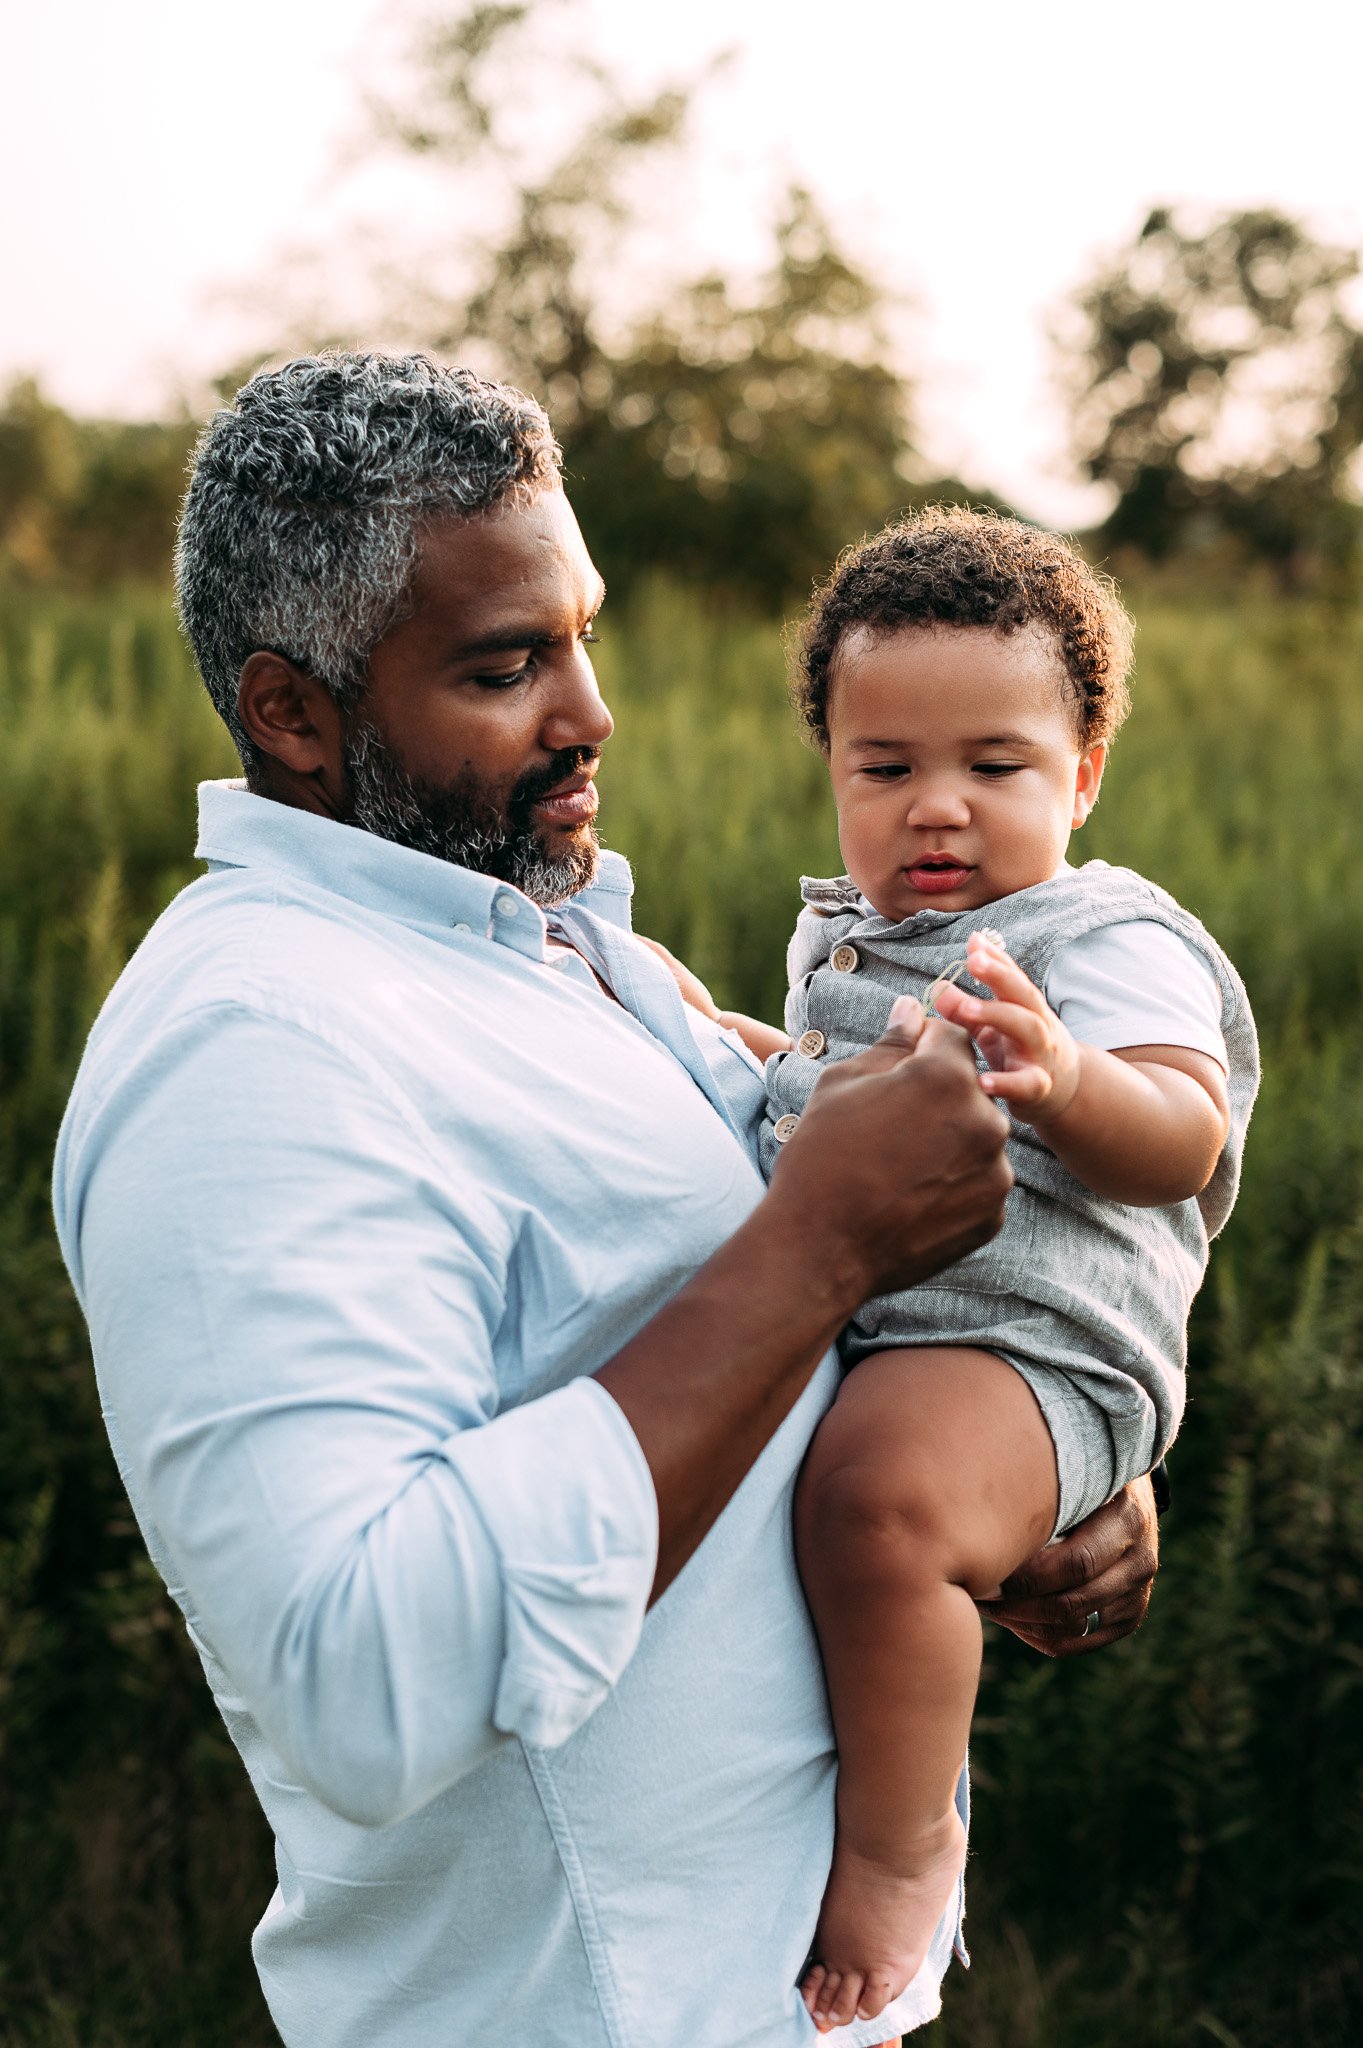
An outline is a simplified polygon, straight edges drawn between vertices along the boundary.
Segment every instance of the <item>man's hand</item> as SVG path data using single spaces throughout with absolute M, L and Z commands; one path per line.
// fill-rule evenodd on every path
M 1048 1657 L 1070 1657 L 1101 1648 L 1133 1632 L 1146 1616 L 1158 1563 L 1158 1535 L 1153 1490 L 1148 1476 L 1132 1483 L 1060 1541 L 1038 1553 L 1005 1582 L 999 1599 L 979 1603 L 981 1612 Z M 1094 1612 L 1100 1618 L 1086 1635 L 1085 1622 Z
M 913 1286 L 990 1239 L 1000 1226 L 1012 1175 L 1004 1155 L 1007 1121 L 981 1092 L 967 1034 L 935 1017 L 925 1023 L 921 1006 L 912 998 L 899 998 L 882 1039 L 865 1052 L 831 1067 L 819 1082 L 777 1164 L 767 1202 L 790 1217 L 789 1228 L 813 1260 L 852 1278 L 849 1315 L 860 1299 Z

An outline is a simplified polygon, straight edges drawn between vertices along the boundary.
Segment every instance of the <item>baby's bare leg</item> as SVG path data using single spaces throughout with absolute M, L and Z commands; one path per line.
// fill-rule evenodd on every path
M 960 1870 L 965 1840 L 953 1803 L 978 1682 L 982 1630 L 974 1603 L 1046 1542 L 1057 1512 L 1057 1475 L 1051 1438 L 1029 1387 L 1009 1365 L 984 1351 L 941 1347 L 880 1352 L 855 1367 L 812 1443 L 796 1496 L 796 1533 L 801 1573 L 820 1639 L 839 1750 L 836 1847 L 804 1998 L 821 2028 L 878 2014 L 916 1974 Z

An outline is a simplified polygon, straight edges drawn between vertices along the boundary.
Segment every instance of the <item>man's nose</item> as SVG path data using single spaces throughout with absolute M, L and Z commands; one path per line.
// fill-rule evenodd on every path
M 908 823 L 923 829 L 959 829 L 969 824 L 971 813 L 965 792 L 949 778 L 925 779 L 913 782 L 907 813 Z
M 549 753 L 578 748 L 599 750 L 613 733 L 613 719 L 601 695 L 586 651 L 582 648 L 574 660 L 542 729 L 541 743 Z

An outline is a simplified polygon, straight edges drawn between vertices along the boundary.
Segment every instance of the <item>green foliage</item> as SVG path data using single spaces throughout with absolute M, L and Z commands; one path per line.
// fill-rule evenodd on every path
M 117 579 L 164 583 L 170 556 L 176 510 L 185 486 L 186 466 L 196 428 L 186 420 L 145 424 L 76 420 L 45 399 L 34 381 L 14 382 L 0 402 L 0 576 L 78 588 L 102 587 Z
M 1118 501 L 1102 532 L 1111 546 L 1135 546 L 1153 559 L 1223 538 L 1294 577 L 1347 566 L 1360 546 L 1360 514 L 1350 480 L 1363 437 L 1363 334 L 1350 309 L 1349 294 L 1360 269 L 1357 251 L 1314 239 L 1300 223 L 1273 210 L 1227 212 L 1199 233 L 1162 208 L 1151 213 L 1135 240 L 1075 295 L 1080 326 L 1070 357 L 1076 454 L 1089 477 L 1116 487 Z
M 1191 1411 L 1176 1452 L 1164 1571 L 1146 1630 L 1093 1660 L 1052 1667 L 1007 1642 L 993 1643 L 974 1750 L 978 1799 L 972 1974 L 950 1979 L 941 2038 L 966 2048 L 1340 2048 L 1358 2037 L 1363 2001 L 1363 1767 L 1357 1735 L 1363 1667 L 1363 1392 L 1359 1353 L 1363 1266 L 1363 886 L 1351 836 L 1363 761 L 1363 618 L 1299 604 L 1192 609 L 1134 591 L 1141 651 L 1132 720 L 1119 741 L 1085 850 L 1133 862 L 1205 916 L 1245 970 L 1263 1031 L 1267 1080 L 1251 1135 L 1244 1194 L 1194 1318 Z M 254 2048 L 270 2039 L 246 1947 L 272 1881 L 264 1831 L 174 1615 L 144 1559 L 105 1444 L 84 1339 L 45 1219 L 45 1180 L 53 1130 L 85 1029 L 126 950 L 192 869 L 192 781 L 234 766 L 162 602 L 140 596 L 97 602 L 9 601 L 0 632 L 0 1187 L 0 1898 L 0 2039 L 19 2048 Z M 794 738 L 776 627 L 655 583 L 602 631 L 601 680 L 620 722 L 602 776 L 606 833 L 636 863 L 638 922 L 697 966 L 725 1002 L 776 1015 L 797 874 L 838 865 L 822 764 Z

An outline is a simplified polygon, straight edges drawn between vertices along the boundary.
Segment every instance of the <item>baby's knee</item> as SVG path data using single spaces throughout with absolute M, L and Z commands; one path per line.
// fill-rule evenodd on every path
M 866 1578 L 941 1577 L 954 1536 L 942 1491 L 927 1460 L 904 1447 L 842 1441 L 846 1433 L 837 1429 L 817 1433 L 799 1482 L 796 1503 L 796 1533 L 802 1571 Z

